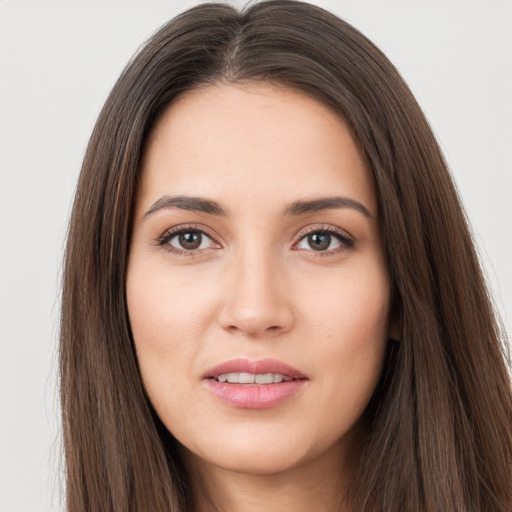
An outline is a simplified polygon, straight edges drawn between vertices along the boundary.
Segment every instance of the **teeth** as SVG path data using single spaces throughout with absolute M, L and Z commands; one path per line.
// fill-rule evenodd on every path
M 274 382 L 274 375 L 272 374 L 259 374 L 255 376 L 255 383 L 258 384 L 270 384 Z
M 266 384 L 279 383 L 285 381 L 290 381 L 294 378 L 280 374 L 266 373 L 268 374 L 254 374 L 243 372 L 238 373 L 232 373 L 222 374 L 217 377 L 217 380 L 222 383 L 228 382 L 228 383 L 251 384 Z
M 251 384 L 255 382 L 255 375 L 248 373 L 240 373 L 238 376 L 238 382 L 242 384 Z M 232 382 L 229 380 L 229 376 L 228 378 L 228 382 Z

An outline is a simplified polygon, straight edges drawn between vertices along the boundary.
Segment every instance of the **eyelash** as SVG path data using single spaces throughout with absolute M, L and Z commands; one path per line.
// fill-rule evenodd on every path
M 169 252 L 178 256 L 195 257 L 198 255 L 198 250 L 182 251 L 178 250 L 170 245 L 169 242 L 175 237 L 181 234 L 194 232 L 202 234 L 200 235 L 205 235 L 213 241 L 214 241 L 214 236 L 203 228 L 199 228 L 197 225 L 187 225 L 170 229 L 163 234 L 157 241 L 157 245 L 163 248 Z
M 170 229 L 163 234 L 157 241 L 157 245 L 163 248 L 169 252 L 178 256 L 195 257 L 202 251 L 208 249 L 196 250 L 177 250 L 168 243 L 175 237 L 181 234 L 193 232 L 208 236 L 214 243 L 214 236 L 208 231 L 195 225 L 187 225 Z M 332 235 L 343 245 L 335 250 L 319 251 L 315 251 L 311 248 L 309 252 L 315 253 L 315 257 L 322 257 L 331 256 L 345 250 L 353 248 L 355 244 L 355 240 L 347 234 L 329 226 L 322 227 L 317 227 L 311 228 L 302 233 L 299 239 L 294 246 L 298 244 L 310 234 L 325 234 Z
M 313 227 L 308 229 L 302 233 L 296 245 L 309 236 L 307 235 L 316 234 L 326 234 L 334 236 L 340 243 L 341 247 L 324 251 L 315 251 L 312 249 L 308 249 L 317 257 L 328 257 L 353 248 L 355 244 L 355 240 L 344 232 L 329 226 L 325 226 L 323 227 Z

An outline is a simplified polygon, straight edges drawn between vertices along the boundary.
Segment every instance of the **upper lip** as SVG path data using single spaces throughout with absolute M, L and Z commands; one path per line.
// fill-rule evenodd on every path
M 253 361 L 243 358 L 237 358 L 219 364 L 206 372 L 202 378 L 216 378 L 220 375 L 228 373 L 239 373 L 264 374 L 273 373 L 294 378 L 295 379 L 308 378 L 302 372 L 291 366 L 278 360 L 269 358 Z

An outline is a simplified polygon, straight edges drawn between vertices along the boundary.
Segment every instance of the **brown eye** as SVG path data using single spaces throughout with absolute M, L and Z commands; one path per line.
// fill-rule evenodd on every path
M 313 250 L 318 251 L 322 251 L 329 248 L 331 241 L 331 237 L 329 234 L 321 233 L 313 233 L 315 234 L 308 235 L 307 239 L 310 246 Z
M 354 245 L 354 240 L 342 232 L 339 232 L 331 228 L 329 229 L 324 228 L 311 231 L 302 237 L 297 245 L 298 249 L 303 250 L 314 251 L 319 253 L 334 254 L 345 249 L 351 249 Z
M 195 232 L 188 232 L 186 233 L 182 233 L 177 236 L 180 247 L 187 250 L 193 250 L 199 248 L 201 244 L 202 238 L 201 233 Z
M 197 250 L 207 249 L 211 247 L 213 242 L 211 238 L 201 231 L 189 229 L 183 229 L 171 232 L 164 236 L 160 241 L 160 246 L 166 246 L 172 252 L 180 253 L 191 252 Z
M 332 250 L 338 249 L 342 244 L 341 236 L 337 234 L 333 234 L 323 231 L 315 231 L 303 237 L 298 246 L 301 249 L 312 250 L 318 252 L 329 252 Z

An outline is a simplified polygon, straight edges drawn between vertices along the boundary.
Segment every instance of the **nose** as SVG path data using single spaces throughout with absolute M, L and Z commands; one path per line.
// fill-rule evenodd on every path
M 292 305 L 293 299 L 290 295 L 286 280 L 286 273 L 276 258 L 267 257 L 261 247 L 258 249 L 248 250 L 238 256 L 234 256 L 232 264 L 226 270 L 229 275 L 226 285 L 222 292 L 224 298 L 219 315 L 219 322 L 223 328 L 232 334 L 244 335 L 251 338 L 268 337 L 276 337 L 292 328 L 294 321 L 294 314 Z

